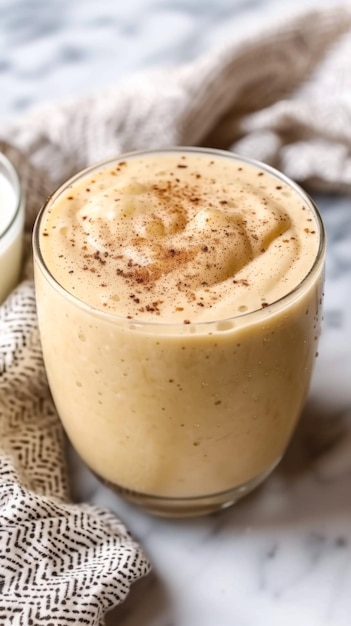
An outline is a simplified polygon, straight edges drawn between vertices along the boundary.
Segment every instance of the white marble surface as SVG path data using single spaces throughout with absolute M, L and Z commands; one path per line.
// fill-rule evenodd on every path
M 99 484 L 74 456 L 71 460 L 76 496 L 109 507 L 119 515 L 142 544 L 153 565 L 153 573 L 134 587 L 127 601 L 109 616 L 108 624 L 119 626 L 351 626 L 351 216 L 350 197 L 317 197 L 327 229 L 328 243 L 325 318 L 317 365 L 308 402 L 298 430 L 282 463 L 262 488 L 232 509 L 207 518 L 187 521 L 170 521 L 152 518 L 120 500 Z M 276 0 L 103 0 L 2 0 L 0 7 L 0 121 L 3 125 L 8 117 L 19 115 L 35 103 L 84 93 L 123 80 L 127 75 L 151 67 L 182 62 L 230 38 L 232 25 L 239 19 L 261 21 L 272 10 L 282 12 L 303 4 L 302 0 L 281 2 Z M 332 0 L 320 0 L 319 5 L 332 4 Z

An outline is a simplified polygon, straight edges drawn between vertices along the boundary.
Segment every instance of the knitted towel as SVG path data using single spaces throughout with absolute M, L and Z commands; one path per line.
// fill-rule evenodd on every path
M 48 391 L 38 337 L 29 240 L 34 218 L 45 197 L 64 179 L 93 162 L 134 149 L 175 145 L 203 145 L 225 148 L 269 162 L 305 185 L 338 190 L 351 190 L 351 8 L 347 5 L 326 11 L 314 11 L 258 28 L 234 33 L 232 42 L 184 66 L 136 77 L 125 84 L 85 98 L 36 109 L 1 130 L 0 149 L 10 157 L 20 174 L 27 201 L 26 224 L 27 249 L 23 281 L 0 309 L 0 591 L 0 624 L 27 625 L 103 624 L 105 612 L 124 599 L 132 582 L 147 572 L 149 566 L 141 550 L 115 516 L 89 505 L 70 503 L 65 469 L 63 433 Z

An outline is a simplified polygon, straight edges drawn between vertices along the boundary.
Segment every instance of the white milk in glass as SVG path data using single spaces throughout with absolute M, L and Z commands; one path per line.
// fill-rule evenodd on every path
M 24 211 L 19 180 L 17 175 L 12 165 L 4 155 L 0 154 L 0 303 L 4 301 L 11 291 L 16 285 L 19 279 L 21 266 L 23 237 Z

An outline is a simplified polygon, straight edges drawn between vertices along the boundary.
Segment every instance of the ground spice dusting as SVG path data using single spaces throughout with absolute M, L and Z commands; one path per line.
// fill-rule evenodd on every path
M 278 184 L 267 175 L 264 187 L 256 181 L 260 206 L 246 204 L 246 195 L 251 186 L 246 182 L 250 168 L 235 165 L 236 174 L 231 166 L 230 177 L 222 177 L 222 166 L 215 169 L 216 161 L 190 156 L 186 164 L 183 156 L 173 155 L 169 166 L 146 164 L 141 177 L 134 176 L 133 161 L 121 161 L 112 169 L 95 173 L 96 178 L 86 178 L 77 194 L 68 189 L 65 200 L 77 200 L 69 210 L 71 217 L 77 209 L 79 216 L 70 231 L 76 239 L 67 237 L 70 246 L 80 249 L 69 254 L 65 274 L 73 274 L 71 259 L 78 257 L 77 272 L 89 272 L 89 283 L 104 291 L 100 304 L 116 311 L 128 299 L 128 314 L 133 317 L 139 314 L 160 315 L 167 311 L 178 321 L 189 324 L 191 319 L 179 317 L 182 312 L 194 320 L 219 304 L 223 296 L 236 300 L 237 294 L 249 299 L 256 279 L 246 268 L 260 255 L 270 253 L 273 244 L 279 256 L 295 249 L 294 264 L 298 256 L 299 238 L 292 235 L 288 217 L 279 207 L 277 191 L 285 189 L 284 184 Z M 306 240 L 316 234 L 312 226 L 304 229 Z M 91 192 L 97 189 L 101 202 L 101 212 Z M 268 306 L 266 300 L 262 303 L 258 295 L 255 308 Z M 261 178 L 266 172 L 254 170 L 254 174 Z M 299 203 L 300 216 L 306 208 Z M 89 232 L 82 227 L 89 221 Z M 122 291 L 122 299 L 113 297 Z M 127 178 L 125 171 L 126 165 L 130 165 Z M 43 228 L 43 238 L 50 235 Z M 279 253 L 279 242 L 284 243 Z M 98 178 L 98 185 L 91 188 Z M 57 255 L 58 260 L 65 255 Z

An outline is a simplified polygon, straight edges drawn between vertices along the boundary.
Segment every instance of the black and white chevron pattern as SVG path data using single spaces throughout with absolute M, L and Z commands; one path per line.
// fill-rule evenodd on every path
M 17 289 L 0 309 L 0 626 L 70 626 L 79 624 L 92 625 L 103 624 L 105 612 L 123 600 L 133 582 L 148 572 L 149 565 L 141 550 L 118 519 L 108 512 L 86 504 L 76 505 L 69 502 L 67 477 L 65 471 L 63 432 L 48 391 L 38 335 L 34 291 L 32 281 L 26 281 Z

